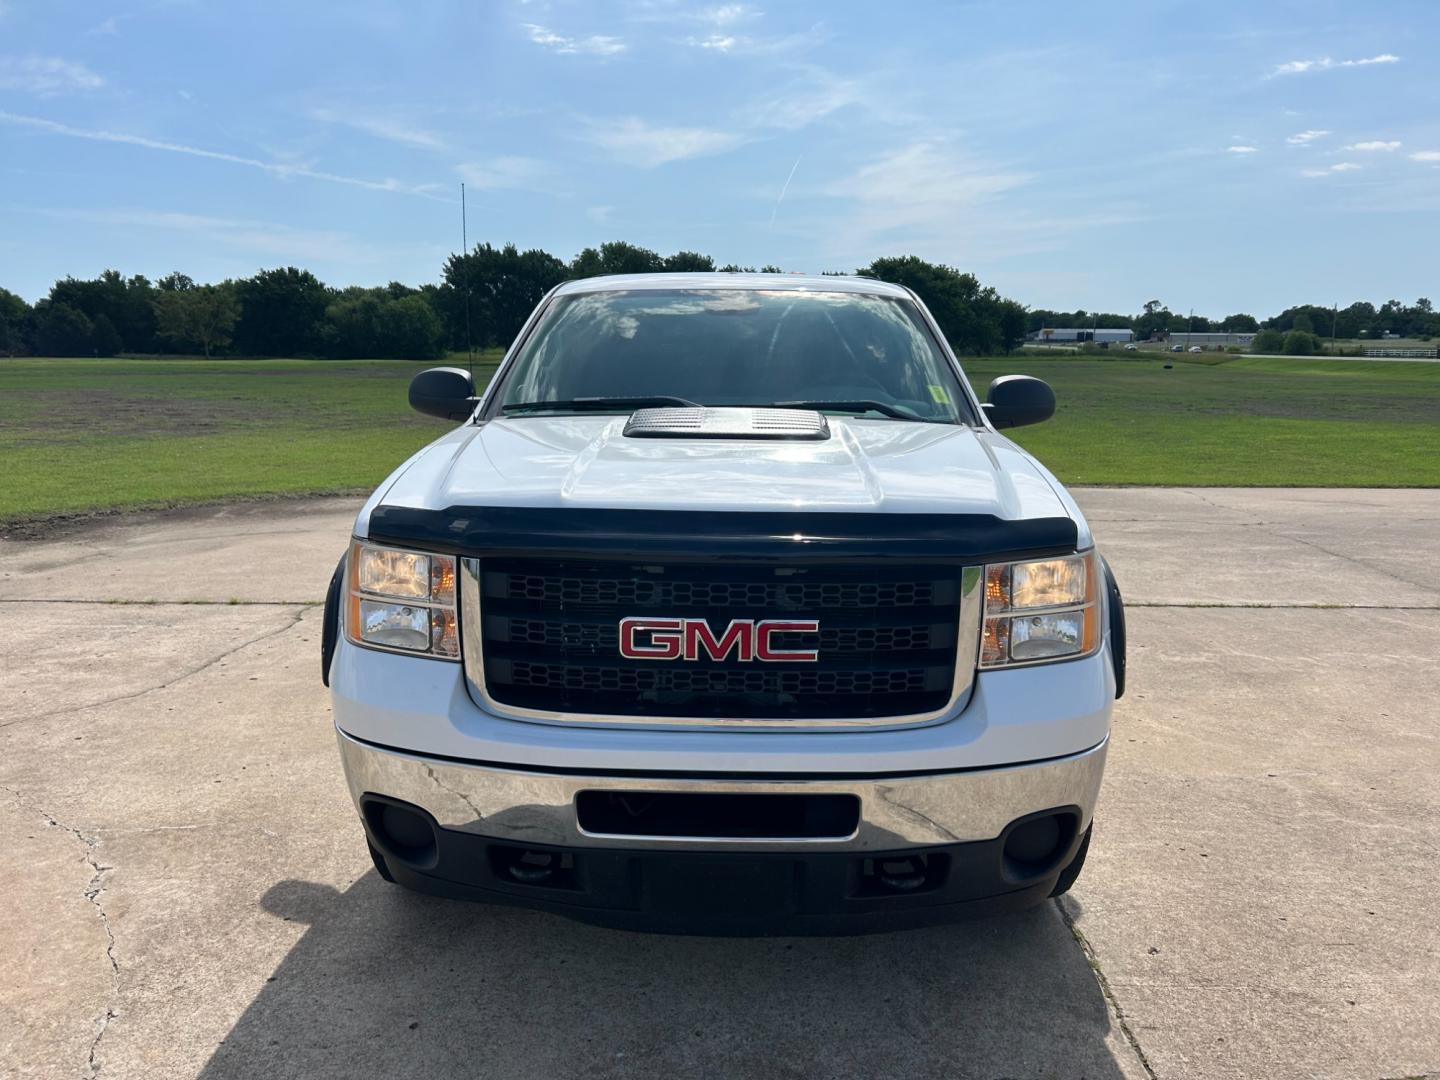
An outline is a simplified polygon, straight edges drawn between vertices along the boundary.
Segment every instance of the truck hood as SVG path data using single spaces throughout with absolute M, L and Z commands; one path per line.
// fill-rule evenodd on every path
M 823 441 L 762 441 L 690 438 L 641 439 L 624 437 L 625 417 L 610 416 L 512 417 L 459 428 L 413 457 L 376 492 L 357 524 L 357 533 L 365 536 L 366 515 L 376 505 L 438 510 L 455 506 L 511 506 L 676 510 L 786 510 L 820 512 L 989 514 L 1007 520 L 1041 517 L 1079 517 L 1073 503 L 1030 456 L 1007 439 L 987 430 L 893 420 L 830 418 L 831 437 Z

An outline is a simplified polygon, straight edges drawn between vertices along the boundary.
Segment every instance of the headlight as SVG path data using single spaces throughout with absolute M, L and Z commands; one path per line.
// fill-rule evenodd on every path
M 456 562 L 453 556 L 408 551 L 353 541 L 349 556 L 345 628 L 347 638 L 356 645 L 453 660 L 459 657 L 458 622 L 455 603 L 456 589 Z
M 1092 654 L 1100 645 L 1100 618 L 1098 602 L 1097 560 L 1094 551 L 1063 558 L 986 566 L 985 577 L 985 606 L 980 667 L 992 668 L 1078 658 Z

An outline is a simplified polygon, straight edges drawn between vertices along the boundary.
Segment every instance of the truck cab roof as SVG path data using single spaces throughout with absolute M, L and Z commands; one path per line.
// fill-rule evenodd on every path
M 566 282 L 555 290 L 557 296 L 610 291 L 663 291 L 708 289 L 831 292 L 913 299 L 911 292 L 902 286 L 863 277 L 766 273 L 691 272 L 599 276 Z

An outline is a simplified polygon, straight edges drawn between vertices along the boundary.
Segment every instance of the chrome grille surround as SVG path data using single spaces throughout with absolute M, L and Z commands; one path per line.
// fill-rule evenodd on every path
M 465 672 L 471 695 L 486 711 L 505 718 L 529 722 L 600 727 L 646 727 L 727 730 L 741 728 L 766 728 L 778 730 L 841 730 L 914 727 L 944 722 L 958 714 L 968 700 L 975 676 L 979 645 L 982 600 L 981 589 L 983 575 L 980 566 L 957 567 L 959 587 L 954 670 L 949 697 L 943 706 L 926 712 L 890 716 L 838 717 L 764 717 L 748 716 L 731 718 L 552 711 L 507 704 L 496 700 L 487 690 L 485 666 L 482 558 L 463 558 L 460 571 L 461 637 Z M 693 689 L 703 689 L 705 683 L 687 680 Z M 893 675 L 888 670 L 876 674 Z

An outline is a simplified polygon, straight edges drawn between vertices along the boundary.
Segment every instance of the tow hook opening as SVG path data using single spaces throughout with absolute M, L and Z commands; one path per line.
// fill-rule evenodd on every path
M 498 879 L 525 886 L 564 889 L 578 889 L 573 855 L 569 853 L 493 844 L 488 852 L 492 872 Z
M 943 885 L 948 869 L 948 857 L 933 853 L 902 853 L 866 858 L 860 861 L 859 885 L 854 894 L 865 897 L 897 896 L 927 892 Z

